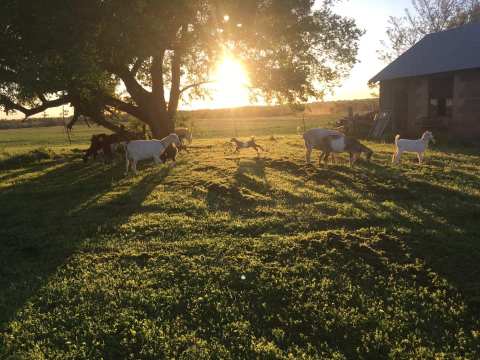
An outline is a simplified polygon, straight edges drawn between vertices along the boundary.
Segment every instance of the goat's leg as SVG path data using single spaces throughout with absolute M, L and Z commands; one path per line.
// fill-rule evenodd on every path
M 424 154 L 419 152 L 418 154 L 417 152 L 418 162 L 419 160 L 419 165 L 422 165 L 423 161 Z
M 335 153 L 331 152 L 327 152 L 325 158 L 324 156 L 325 164 L 328 164 L 329 159 L 331 164 L 336 164 L 336 157 Z
M 311 158 L 312 148 L 311 146 L 307 146 L 306 149 L 306 161 L 309 165 L 311 162 Z
M 350 153 L 350 167 L 354 167 L 354 166 L 360 155 L 357 153 Z
M 158 165 L 162 163 L 162 162 L 159 156 L 154 156 L 153 159 L 155 164 Z
M 129 167 L 130 163 L 128 157 L 126 157 L 126 168 L 125 175 L 128 175 Z
M 328 164 L 328 160 L 331 154 L 330 152 L 326 151 L 323 156 L 324 162 L 327 165 Z
M 402 152 L 397 150 L 393 157 L 392 162 L 394 164 L 399 164 L 401 159 L 402 153 Z
M 137 175 L 137 169 L 136 164 L 137 166 L 137 162 L 136 160 L 132 160 L 132 169 L 135 175 Z

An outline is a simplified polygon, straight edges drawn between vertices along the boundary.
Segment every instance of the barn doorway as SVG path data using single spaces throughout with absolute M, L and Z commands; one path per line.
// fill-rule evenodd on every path
M 393 110 L 394 114 L 394 121 L 395 131 L 401 135 L 406 134 L 408 130 L 408 92 L 404 89 L 396 91 L 394 102 Z

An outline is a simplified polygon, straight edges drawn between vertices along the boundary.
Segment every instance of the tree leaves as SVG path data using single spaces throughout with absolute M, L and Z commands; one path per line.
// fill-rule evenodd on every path
M 183 94 L 183 100 L 206 95 L 200 85 L 210 81 L 212 70 L 226 54 L 236 57 L 249 71 L 253 90 L 263 99 L 273 102 L 298 102 L 321 97 L 325 89 L 333 87 L 350 69 L 356 61 L 359 39 L 362 33 L 353 20 L 339 16 L 332 11 L 332 1 L 321 2 L 313 11 L 314 2 L 310 0 L 250 0 L 240 1 L 179 0 L 174 2 L 165 0 L 99 0 L 86 2 L 79 0 L 51 0 L 39 3 L 23 0 L 5 0 L 0 5 L 1 20 L 4 25 L 0 30 L 0 94 L 21 105 L 38 101 L 38 94 L 55 94 L 62 93 L 74 95 L 74 106 L 88 108 L 91 102 L 101 113 L 102 99 L 114 97 L 120 100 L 127 100 L 143 111 L 140 120 L 152 125 L 154 121 L 171 121 Z M 123 82 L 128 96 L 121 96 L 117 90 Z M 122 111 L 129 108 L 119 103 Z

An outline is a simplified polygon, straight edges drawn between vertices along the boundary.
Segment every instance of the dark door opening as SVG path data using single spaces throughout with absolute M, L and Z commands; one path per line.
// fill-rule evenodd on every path
M 394 123 L 395 131 L 401 135 L 406 133 L 408 129 L 408 92 L 405 90 L 400 90 L 396 92 L 394 100 L 394 106 L 393 108 L 394 112 L 393 117 L 394 115 Z

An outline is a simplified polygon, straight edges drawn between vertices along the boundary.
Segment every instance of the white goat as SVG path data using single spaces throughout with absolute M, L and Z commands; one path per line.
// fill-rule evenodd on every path
M 417 153 L 419 164 L 421 165 L 423 161 L 425 151 L 428 147 L 430 141 L 435 142 L 433 135 L 429 130 L 423 133 L 421 138 L 416 140 L 400 139 L 400 135 L 395 136 L 395 151 L 392 157 L 392 163 L 398 164 L 400 161 L 403 152 L 412 152 Z
M 173 133 L 160 140 L 152 139 L 154 140 L 136 140 L 125 143 L 126 167 L 125 175 L 128 174 L 130 162 L 132 163 L 132 168 L 135 174 L 137 174 L 137 170 L 136 166 L 138 161 L 148 159 L 153 159 L 156 164 L 162 163 L 160 157 L 167 148 L 169 146 L 173 143 L 177 146 L 181 145 L 179 138 L 176 134 Z M 171 164 L 174 166 L 175 162 Z
M 324 141 L 326 137 L 331 136 L 337 136 L 344 137 L 344 134 L 336 130 L 327 129 L 319 128 L 314 128 L 316 129 L 311 129 L 305 132 L 303 136 L 305 142 L 306 152 L 306 159 L 307 163 L 311 163 L 311 153 L 313 149 L 324 151 Z

